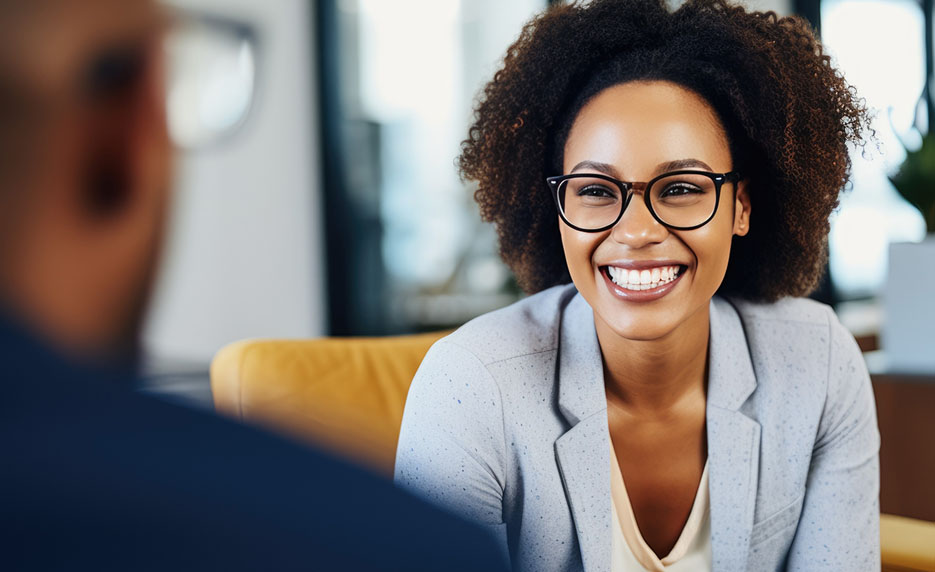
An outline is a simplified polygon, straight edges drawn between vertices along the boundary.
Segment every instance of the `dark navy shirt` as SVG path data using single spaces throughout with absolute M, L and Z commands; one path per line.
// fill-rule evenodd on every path
M 389 482 L 326 455 L 218 417 L 135 393 L 132 377 L 81 368 L 67 362 L 7 319 L 0 324 L 0 570 L 501 570 L 503 565 L 492 540 L 483 532 L 395 488 Z

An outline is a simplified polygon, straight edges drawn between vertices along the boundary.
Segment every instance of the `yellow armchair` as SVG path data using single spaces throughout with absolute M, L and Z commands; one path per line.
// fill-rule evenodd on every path
M 308 340 L 246 340 L 226 346 L 215 357 L 211 366 L 211 385 L 216 410 L 239 420 L 257 424 L 324 448 L 369 467 L 386 476 L 392 477 L 396 449 L 405 401 L 412 378 L 431 345 L 446 332 L 430 334 L 380 338 L 327 338 Z
M 411 380 L 430 346 L 446 332 L 420 335 L 380 338 L 327 338 L 311 340 L 247 340 L 227 346 L 218 353 L 211 366 L 211 383 L 216 410 L 242 421 L 254 423 L 330 450 L 390 477 L 393 472 L 396 448 L 406 398 Z M 881 527 L 882 571 L 935 571 L 935 523 L 882 514 Z

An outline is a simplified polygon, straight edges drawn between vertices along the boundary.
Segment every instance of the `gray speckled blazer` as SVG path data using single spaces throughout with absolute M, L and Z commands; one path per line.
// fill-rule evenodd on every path
M 424 497 L 492 528 L 507 550 L 514 570 L 610 570 L 611 512 L 609 441 L 601 356 L 591 309 L 571 285 L 556 287 L 472 321 L 434 345 L 420 367 L 409 392 L 397 453 L 395 481 Z M 854 340 L 827 307 L 808 300 L 790 298 L 771 305 L 714 299 L 710 305 L 709 381 L 706 411 L 713 567 L 716 571 L 829 570 L 853 572 L 880 569 L 878 435 L 872 389 L 864 363 Z

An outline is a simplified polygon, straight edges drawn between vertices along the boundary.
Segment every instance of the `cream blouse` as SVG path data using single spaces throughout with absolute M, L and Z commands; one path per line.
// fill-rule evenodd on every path
M 708 481 L 708 465 L 706 461 L 690 514 L 677 542 L 668 555 L 661 559 L 651 549 L 641 535 L 630 503 L 616 455 L 611 444 L 612 538 L 611 572 L 659 571 L 672 572 L 708 572 L 712 570 Z

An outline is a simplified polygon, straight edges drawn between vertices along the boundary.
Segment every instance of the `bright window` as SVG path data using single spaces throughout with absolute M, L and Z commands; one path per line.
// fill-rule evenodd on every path
M 921 138 L 913 120 L 924 117 L 924 109 L 917 113 L 925 77 L 924 20 L 920 5 L 912 0 L 821 0 L 821 21 L 823 42 L 848 81 L 867 102 L 874 114 L 873 127 L 879 142 L 879 150 L 873 143 L 863 151 L 853 150 L 853 189 L 843 197 L 839 211 L 833 216 L 830 243 L 831 276 L 838 295 L 845 300 L 879 294 L 886 277 L 888 243 L 921 240 L 925 234 L 924 220 L 918 211 L 902 199 L 888 179 L 905 158 L 905 145 L 911 148 L 920 144 Z

